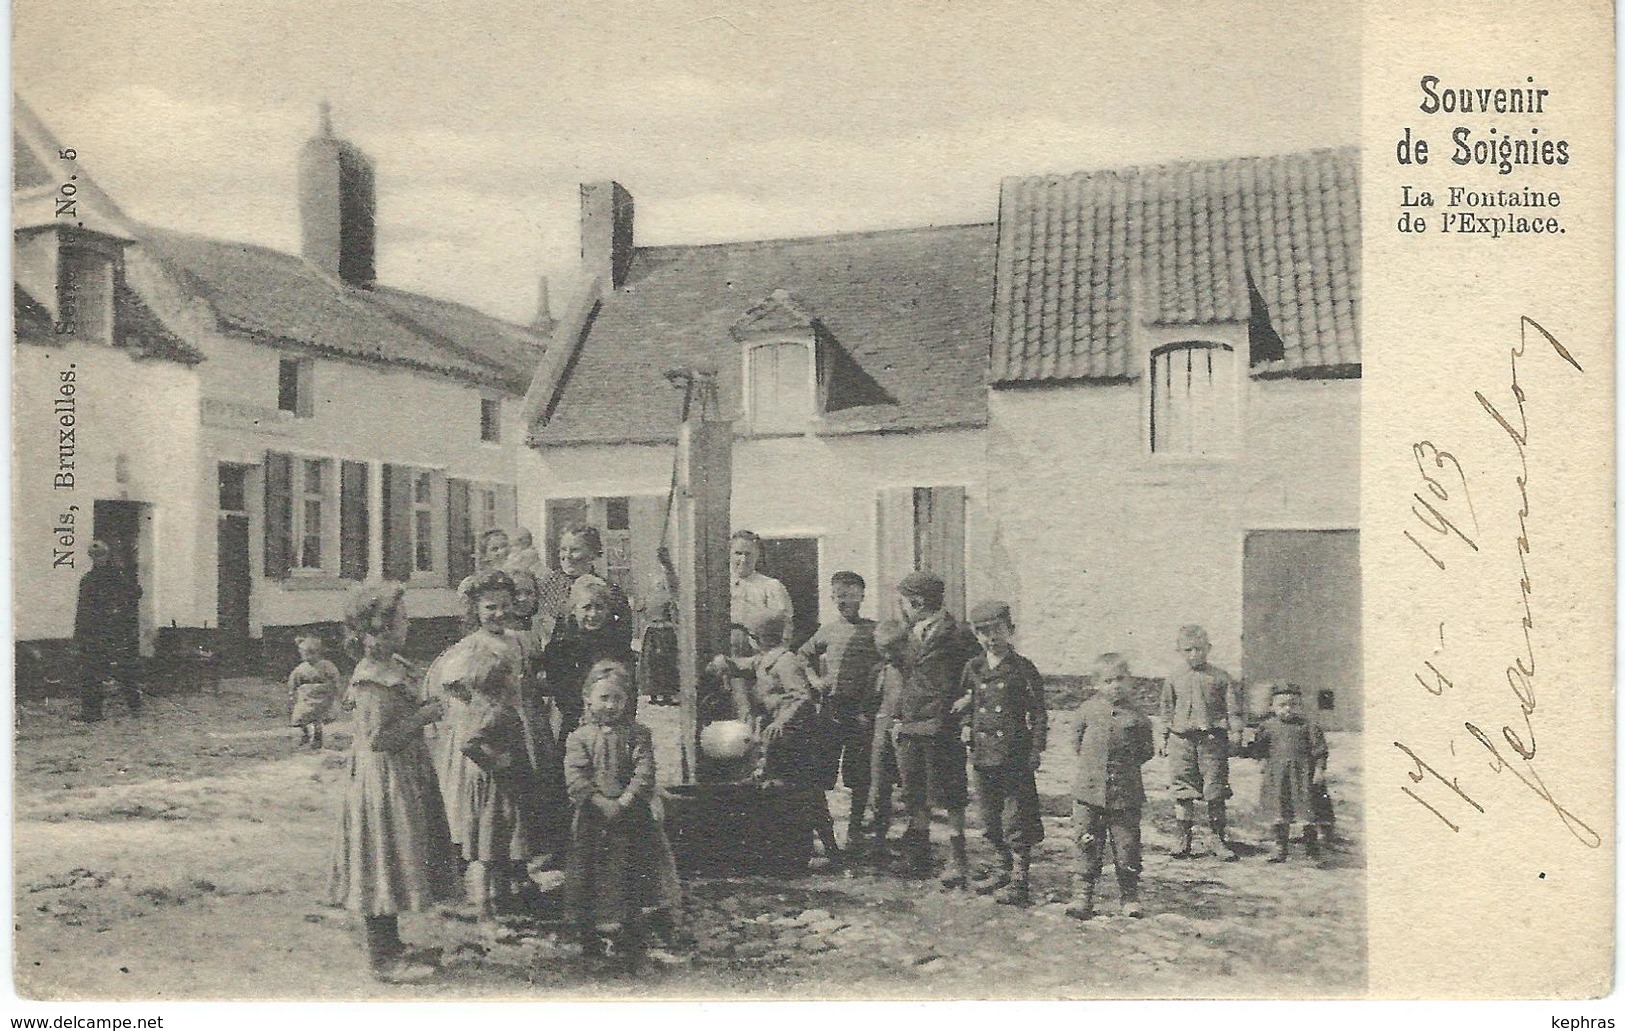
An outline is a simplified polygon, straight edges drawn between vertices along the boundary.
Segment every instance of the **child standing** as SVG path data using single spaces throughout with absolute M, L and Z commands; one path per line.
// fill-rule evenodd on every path
M 671 851 L 657 817 L 656 774 L 653 739 L 648 728 L 631 720 L 632 677 L 626 665 L 608 660 L 590 669 L 586 685 L 586 721 L 568 737 L 565 749 L 565 776 L 570 799 L 575 808 L 574 839 L 567 871 L 566 902 L 589 951 L 598 951 L 604 943 L 638 945 L 643 937 L 645 910 L 663 911 L 668 921 L 676 918 L 680 908 L 680 891 Z
M 1134 917 L 1143 915 L 1137 899 L 1141 864 L 1141 818 L 1145 797 L 1140 767 L 1153 756 L 1151 723 L 1132 700 L 1128 663 L 1118 654 L 1107 653 L 1098 658 L 1093 675 L 1098 691 L 1080 707 L 1072 746 L 1078 757 L 1072 819 L 1081 859 L 1073 884 L 1073 897 L 1065 912 L 1076 919 L 1092 918 L 1096 882 L 1103 866 L 1104 852 L 1109 834 L 1123 915 Z
M 909 626 L 901 621 L 889 620 L 878 624 L 873 632 L 879 662 L 875 674 L 875 693 L 880 699 L 872 737 L 869 807 L 873 813 L 872 862 L 877 868 L 884 866 L 892 816 L 893 791 L 898 775 L 896 752 L 894 740 L 895 720 L 904 684 L 903 662 L 909 637 Z
M 1263 721 L 1248 752 L 1263 759 L 1259 813 L 1271 822 L 1276 849 L 1267 862 L 1286 863 L 1292 823 L 1302 823 L 1305 852 L 1312 860 L 1320 857 L 1316 789 L 1324 787 L 1328 748 L 1323 730 L 1303 715 L 1300 689 L 1282 683 L 1271 688 L 1271 715 Z
M 968 800 L 965 748 L 961 740 L 959 716 L 950 710 L 961 694 L 963 669 L 976 647 L 953 616 L 942 608 L 946 585 L 941 577 L 927 571 L 915 571 L 900 581 L 897 591 L 902 613 L 911 626 L 905 658 L 904 681 L 895 716 L 897 758 L 909 822 L 905 843 L 909 873 L 916 877 L 929 876 L 931 866 L 930 825 L 932 805 L 946 810 L 950 827 L 950 860 L 939 882 L 945 890 L 967 887 L 969 878 L 963 814 Z
M 583 689 L 587 672 L 599 661 L 613 660 L 631 668 L 635 661 L 628 639 L 614 622 L 615 594 L 608 582 L 589 572 L 577 577 L 570 589 L 570 606 L 574 620 L 563 622 L 544 650 L 542 660 L 545 679 L 545 693 L 552 699 L 560 714 L 559 738 L 566 738 L 580 723 L 584 706 Z
M 1225 671 L 1207 663 L 1210 641 L 1202 626 L 1186 625 L 1179 630 L 1177 645 L 1188 667 L 1168 678 L 1161 693 L 1162 751 L 1167 755 L 1176 809 L 1177 848 L 1171 856 L 1182 859 L 1192 857 L 1192 837 L 1196 801 L 1205 801 L 1216 853 L 1226 862 L 1240 858 L 1228 841 L 1226 803 L 1231 794 L 1228 761 L 1232 733 L 1239 739 L 1246 720 L 1239 686 Z
M 354 705 L 354 741 L 339 822 L 330 886 L 331 902 L 363 915 L 369 961 L 376 977 L 389 982 L 419 981 L 434 974 L 430 965 L 410 961 L 399 935 L 398 912 L 423 910 L 454 894 L 456 874 L 431 762 L 421 729 L 443 715 L 439 701 L 420 702 L 406 667 L 394 656 L 404 642 L 407 626 L 403 584 L 370 581 L 353 592 L 346 607 L 347 646 L 360 658 L 350 680 Z
M 1042 679 L 1031 661 L 1015 651 L 1010 640 L 1015 630 L 1007 603 L 994 601 L 978 604 L 970 613 L 971 630 L 984 652 L 967 662 L 962 673 L 962 694 L 952 710 L 971 713 L 968 729 L 976 791 L 987 839 L 999 854 L 1000 868 L 975 884 L 978 894 L 996 894 L 999 904 L 1024 906 L 1030 903 L 1029 870 L 1031 849 L 1043 840 L 1044 834 L 1035 777 L 1047 739 L 1047 716 Z M 1013 803 L 1014 818 L 1007 830 L 1003 817 L 1007 803 Z
M 323 745 L 323 727 L 333 716 L 333 710 L 341 692 L 341 676 L 336 666 L 323 657 L 323 643 L 319 635 L 305 634 L 295 638 L 301 661 L 288 676 L 290 725 L 301 729 L 300 745 L 310 743 L 313 749 L 321 749 Z
M 825 700 L 827 732 L 826 780 L 832 788 L 836 770 L 851 794 L 847 831 L 847 849 L 861 846 L 863 818 L 870 788 L 870 755 L 880 697 L 875 692 L 875 672 L 878 661 L 874 643 L 875 622 L 860 615 L 867 584 L 858 573 L 842 569 L 830 577 L 831 595 L 839 617 L 821 625 L 796 653 L 812 669 L 812 681 Z
M 515 876 L 514 866 L 529 858 L 540 830 L 536 825 L 539 793 L 531 767 L 524 722 L 520 712 L 524 655 L 516 635 L 507 630 L 514 585 L 507 574 L 494 569 L 475 575 L 466 593 L 479 627 L 450 649 L 438 667 L 443 690 L 464 702 L 442 758 L 455 794 L 448 798 L 453 835 L 467 864 L 466 883 L 468 898 L 484 920 L 494 919 L 498 908 L 509 899 Z

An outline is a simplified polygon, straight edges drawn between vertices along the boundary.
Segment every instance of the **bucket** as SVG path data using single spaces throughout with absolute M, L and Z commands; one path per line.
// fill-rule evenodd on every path
M 666 828 L 679 869 L 686 873 L 705 875 L 762 874 L 788 876 L 805 872 L 812 853 L 815 806 L 821 809 L 825 803 L 822 792 L 812 789 L 746 782 L 678 785 L 662 788 Z

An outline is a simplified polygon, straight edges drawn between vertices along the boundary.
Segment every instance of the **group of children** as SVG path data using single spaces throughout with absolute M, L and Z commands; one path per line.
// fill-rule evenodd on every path
M 904 873 L 927 877 L 934 867 L 929 834 L 933 806 L 947 815 L 950 851 L 940 878 L 945 889 L 969 888 L 1012 906 L 1030 903 L 1030 853 L 1044 837 L 1035 775 L 1049 739 L 1043 680 L 1034 665 L 1012 647 L 1015 628 L 1008 605 L 996 601 L 973 606 L 968 632 L 943 608 L 944 582 L 921 570 L 904 578 L 896 590 L 903 620 L 878 623 L 860 616 L 865 584 L 857 573 L 839 572 L 830 579 L 837 619 L 821 627 L 798 651 L 811 689 L 788 693 L 809 698 L 797 706 L 799 725 L 809 728 L 797 747 L 780 743 L 790 726 L 765 701 L 784 692 L 777 686 L 760 688 L 768 762 L 777 746 L 828 790 L 836 765 L 852 795 L 847 834 L 847 858 L 887 863 L 894 787 L 900 785 L 907 826 L 900 843 Z M 1204 802 L 1215 854 L 1227 862 L 1239 858 L 1228 837 L 1229 760 L 1234 754 L 1263 760 L 1260 812 L 1272 823 L 1275 863 L 1286 861 L 1291 825 L 1303 824 L 1306 853 L 1317 857 L 1327 755 L 1325 734 L 1304 716 L 1297 687 L 1271 684 L 1271 712 L 1256 729 L 1249 726 L 1239 683 L 1206 660 L 1211 646 L 1203 627 L 1181 627 L 1176 645 L 1187 667 L 1164 681 L 1157 714 L 1175 802 L 1177 859 L 1192 858 L 1196 803 Z M 1115 652 L 1098 658 L 1092 677 L 1097 692 L 1080 707 L 1070 743 L 1076 758 L 1072 822 L 1078 853 L 1067 915 L 1088 920 L 1109 843 L 1124 915 L 1140 916 L 1141 826 L 1146 797 L 1140 768 L 1156 754 L 1152 719 L 1142 711 L 1127 660 Z M 964 816 L 973 783 L 986 839 L 998 860 L 978 877 L 969 872 Z M 757 659 L 757 679 L 776 686 L 796 678 L 779 651 Z M 835 854 L 833 835 L 822 829 L 826 853 Z M 808 716 L 816 706 L 824 715 L 818 723 Z
M 459 881 L 473 916 L 487 922 L 514 908 L 536 873 L 565 866 L 565 905 L 592 953 L 638 943 L 653 924 L 673 924 L 678 914 L 678 880 L 657 799 L 652 736 L 634 720 L 636 698 L 628 658 L 604 638 L 609 586 L 592 574 L 576 577 L 571 589 L 572 619 L 540 648 L 533 634 L 534 592 L 516 606 L 515 575 L 489 567 L 462 585 L 472 629 L 423 671 L 400 657 L 407 624 L 401 584 L 365 583 L 350 597 L 345 622 L 348 645 L 358 661 L 348 689 L 355 734 L 333 862 L 331 901 L 363 915 L 369 961 L 377 977 L 395 983 L 433 976 L 433 954 L 408 951 L 399 938 L 396 914 L 454 901 Z M 302 667 L 315 664 L 302 643 Z

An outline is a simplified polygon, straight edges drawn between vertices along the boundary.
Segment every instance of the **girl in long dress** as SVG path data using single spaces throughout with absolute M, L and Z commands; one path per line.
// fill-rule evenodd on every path
M 354 736 L 340 815 L 330 883 L 331 902 L 362 915 L 368 959 L 375 976 L 389 982 L 418 981 L 433 975 L 433 967 L 411 958 L 399 935 L 398 913 L 426 909 L 456 894 L 456 871 L 443 810 L 422 728 L 444 714 L 440 702 L 421 700 L 408 667 L 396 655 L 404 643 L 407 627 L 403 585 L 376 581 L 361 585 L 349 598 L 345 616 L 348 648 L 359 657 L 350 681 Z

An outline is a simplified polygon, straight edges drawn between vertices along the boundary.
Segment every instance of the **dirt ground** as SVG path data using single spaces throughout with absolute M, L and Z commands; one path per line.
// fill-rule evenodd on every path
M 1321 997 L 1359 994 L 1365 982 L 1365 864 L 1358 735 L 1329 734 L 1339 843 L 1318 866 L 1296 852 L 1285 866 L 1264 864 L 1263 827 L 1252 824 L 1259 764 L 1235 761 L 1234 819 L 1244 862 L 1170 860 L 1171 816 L 1161 759 L 1149 763 L 1143 920 L 1110 915 L 1080 924 L 1061 913 L 1072 849 L 1068 823 L 1070 756 L 1052 747 L 1039 774 L 1047 836 L 1034 861 L 1035 906 L 1021 911 L 922 882 L 864 873 L 814 872 L 795 879 L 693 879 L 684 886 L 693 948 L 662 956 L 633 973 L 607 971 L 547 927 L 487 938 L 476 925 L 437 914 L 409 914 L 401 922 L 408 941 L 442 946 L 446 961 L 437 981 L 412 987 L 386 987 L 371 980 L 350 915 L 322 904 L 333 814 L 347 735 L 335 724 L 323 752 L 295 747 L 297 732 L 282 726 L 282 688 L 265 680 L 225 681 L 217 695 L 154 696 L 146 714 L 132 718 L 115 702 L 102 725 L 72 724 L 68 699 L 19 704 L 16 716 L 14 827 L 15 976 L 19 995 L 53 999 L 625 997 Z M 675 710 L 645 707 L 641 715 L 667 742 L 674 742 Z M 1068 741 L 1071 712 L 1052 712 L 1052 741 Z M 1115 888 L 1109 873 L 1100 882 L 1106 913 L 1115 912 Z M 848 795 L 839 789 L 829 797 L 840 826 Z M 972 830 L 972 862 L 990 854 Z

